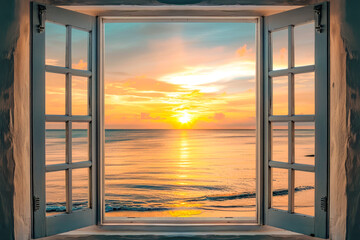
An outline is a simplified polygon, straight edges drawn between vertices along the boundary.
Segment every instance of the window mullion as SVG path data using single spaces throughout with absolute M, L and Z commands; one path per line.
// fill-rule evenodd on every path
M 70 213 L 72 212 L 72 166 L 71 168 L 72 160 L 72 123 L 70 119 L 66 124 L 66 140 L 67 152 L 66 150 L 67 155 L 66 157 L 67 161 L 65 161 L 69 164 L 69 168 L 66 172 L 66 204 L 67 212 Z M 72 76 L 69 72 L 66 75 L 66 115 L 71 117 L 72 113 L 72 108 L 71 110 L 72 104 L 71 100 L 72 98 Z M 71 42 L 72 26 L 66 26 L 67 31 L 66 36 L 66 57 L 65 61 L 66 68 L 71 69 Z
M 289 25 L 288 28 L 288 70 L 292 69 L 294 66 L 294 25 Z M 288 116 L 294 116 L 294 74 L 289 72 L 288 77 Z M 290 164 L 294 163 L 294 121 L 289 120 L 288 125 L 288 163 Z M 289 168 L 288 183 L 288 211 L 293 214 L 294 211 L 294 170 Z

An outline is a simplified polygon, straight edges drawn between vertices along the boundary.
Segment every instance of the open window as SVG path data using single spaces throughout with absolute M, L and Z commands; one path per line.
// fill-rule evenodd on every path
M 96 32 L 95 18 L 81 14 L 50 6 L 45 6 L 34 3 L 32 7 L 33 13 L 32 65 L 33 69 L 32 86 L 32 138 L 33 180 L 33 231 L 34 237 L 48 236 L 86 226 L 96 224 L 96 205 L 97 201 L 96 188 L 96 169 L 97 164 L 96 147 L 96 66 L 95 62 Z
M 198 214 L 198 207 L 203 204 L 207 216 L 222 216 L 225 220 L 220 223 L 262 223 L 313 236 L 327 238 L 328 90 L 328 42 L 327 4 L 304 7 L 270 16 L 245 18 L 253 33 L 252 45 L 239 43 L 239 48 L 230 49 L 239 57 L 251 53 L 252 78 L 244 79 L 237 75 L 237 65 L 224 63 L 220 71 L 213 70 L 209 62 L 201 62 L 203 69 L 190 68 L 182 72 L 182 79 L 170 74 L 159 82 L 143 77 L 127 81 L 119 77 L 121 84 L 105 84 L 108 78 L 106 68 L 112 67 L 110 72 L 123 76 L 139 69 L 141 58 L 152 64 L 152 59 L 144 53 L 144 45 L 148 44 L 158 52 L 171 45 L 139 42 L 140 35 L 132 35 L 141 24 L 157 17 L 138 17 L 135 21 L 122 16 L 120 22 L 113 17 L 99 18 L 57 7 L 32 3 L 32 157 L 33 237 L 38 238 L 64 232 L 91 225 L 121 222 L 161 223 L 184 224 L 196 223 L 209 224 L 219 223 L 219 219 L 212 220 L 199 218 L 188 222 L 165 218 L 154 212 L 144 221 L 146 214 L 133 212 L 138 208 L 140 212 L 148 209 L 147 203 L 151 203 L 151 209 L 172 209 L 175 219 L 188 214 Z M 172 102 L 177 92 L 167 93 L 170 98 L 163 100 L 167 88 L 175 89 L 186 98 L 201 99 L 202 90 L 210 94 L 203 102 L 195 102 L 200 106 L 216 100 L 219 106 L 234 95 L 224 94 L 215 99 L 216 81 L 206 81 L 212 74 L 219 76 L 223 88 L 228 88 L 231 93 L 237 93 L 237 81 L 245 80 L 254 88 L 246 93 L 251 97 L 253 127 L 242 132 L 227 131 L 199 132 L 190 136 L 186 132 L 132 131 L 105 131 L 106 126 L 114 123 L 104 118 L 107 96 L 118 90 L 132 105 L 121 109 L 124 119 L 139 106 L 136 99 L 141 99 L 140 103 L 152 104 L 141 96 L 133 96 L 128 92 L 139 86 L 138 94 L 146 94 L 158 101 Z M 156 29 L 155 39 L 170 35 L 168 44 L 176 44 L 180 36 L 188 36 L 190 32 L 204 32 L 204 41 L 198 41 L 198 36 L 189 40 L 204 48 L 207 44 L 214 46 L 214 52 L 200 51 L 199 55 L 208 60 L 231 45 L 241 32 L 234 20 L 226 17 L 193 18 L 197 25 L 177 24 L 181 32 L 174 32 L 174 22 L 189 22 L 190 17 L 174 16 L 163 17 L 142 28 L 142 34 L 148 34 L 150 29 Z M 170 169 L 176 159 L 164 158 L 166 164 L 148 165 L 136 160 L 143 159 L 150 161 L 164 156 L 159 153 L 159 147 L 178 151 L 179 170 L 176 181 L 166 171 Z M 130 46 L 142 54 L 140 58 L 131 60 L 127 51 L 114 58 L 125 58 L 119 63 L 106 60 L 106 51 L 112 53 L 121 48 L 127 50 Z M 169 197 L 173 200 L 175 192 L 164 195 L 172 183 L 166 181 L 174 181 L 185 190 L 177 198 L 187 200 L 162 204 L 157 200 Z M 174 115 L 181 124 L 191 124 L 195 114 L 181 104 L 181 108 L 177 107 L 178 113 Z M 170 116 L 155 115 L 139 109 L 139 120 L 157 122 Z M 218 122 L 232 116 L 216 111 L 202 117 L 208 121 Z M 238 161 L 230 158 L 241 155 L 250 152 L 253 162 L 248 166 L 242 162 L 241 167 L 235 167 Z M 196 157 L 202 161 L 193 172 L 187 168 Z M 113 26 L 121 30 L 118 36 L 103 34 Z M 115 150 L 111 154 L 107 149 L 117 147 L 116 141 L 129 152 Z M 240 172 L 250 180 L 236 176 L 242 168 L 251 169 L 252 173 Z M 198 149 L 194 154 L 195 158 L 189 159 L 192 144 L 197 144 Z M 231 107 L 234 112 L 240 109 L 236 104 L 244 101 L 236 98 Z M 115 170 L 126 165 L 142 171 Z M 230 26 L 218 23 L 233 22 L 228 32 L 216 31 Z M 117 158 L 124 162 L 106 162 L 112 154 Z M 126 123 L 130 126 L 137 125 L 136 119 L 127 118 Z M 151 55 L 161 58 L 158 68 L 167 62 L 163 55 Z M 182 89 L 172 83 L 189 81 Z M 213 44 L 221 38 L 225 46 L 217 47 Z M 122 216 L 121 221 L 111 221 L 110 216 Z M 186 78 L 190 71 L 197 73 L 196 78 Z M 155 178 L 157 183 L 149 186 L 145 182 Z M 189 177 L 195 183 L 195 187 L 187 186 Z M 120 214 L 115 214 L 108 209 L 125 210 Z M 216 147 L 221 148 L 222 156 L 217 158 Z M 115 102 L 125 101 L 118 96 L 112 96 Z M 235 146 L 244 143 L 244 149 L 239 151 Z M 245 184 L 229 186 L 243 179 Z M 151 174 L 142 172 L 144 168 L 153 170 Z M 218 184 L 213 188 L 207 186 L 206 182 Z M 135 145 L 130 140 L 135 138 L 140 139 Z M 227 184 L 221 184 L 222 173 Z M 211 142 L 203 141 L 212 134 Z M 208 171 L 209 175 L 203 177 L 200 173 Z M 193 82 L 201 80 L 205 81 L 201 85 Z M 167 19 L 172 23 L 160 25 Z M 221 169 L 221 174 L 216 173 L 215 168 Z M 243 217 L 240 221 L 236 211 Z M 220 164 L 229 164 L 224 169 Z M 207 166 L 210 162 L 214 168 Z
M 264 63 L 264 137 L 264 155 L 265 223 L 274 226 L 318 237 L 327 237 L 327 201 L 328 157 L 328 81 L 327 4 L 310 6 L 271 16 L 265 18 L 264 39 L 265 52 Z

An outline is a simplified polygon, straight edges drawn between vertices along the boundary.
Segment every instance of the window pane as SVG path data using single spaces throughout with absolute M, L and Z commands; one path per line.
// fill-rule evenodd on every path
M 314 123 L 295 123 L 295 163 L 314 165 L 315 163 L 315 127 Z
M 287 211 L 288 209 L 288 169 L 271 168 L 272 180 L 272 193 L 271 208 L 274 208 L 283 210 Z
M 50 22 L 46 22 L 45 25 L 45 30 L 46 28 L 45 35 L 45 64 L 48 65 L 58 66 L 65 67 L 66 42 L 66 27 L 63 25 L 57 24 Z
M 73 122 L 72 125 L 72 162 L 87 161 L 89 160 L 89 139 L 88 135 L 89 127 L 89 123 L 79 123 Z
M 45 191 L 46 195 L 46 216 L 49 216 L 58 214 L 66 212 L 66 181 L 65 177 L 66 177 L 65 171 L 59 171 L 55 172 L 50 172 L 46 173 L 46 187 Z
M 314 212 L 315 190 L 315 174 L 311 172 L 295 171 L 295 189 L 294 208 L 294 212 L 307 215 L 314 216 Z
M 72 79 L 72 115 L 88 115 L 88 78 L 84 77 L 73 76 Z
M 272 139 L 271 144 L 272 156 L 271 160 L 273 161 L 288 162 L 288 124 L 287 122 L 285 123 L 271 123 L 272 133 Z
M 50 115 L 65 115 L 66 94 L 66 79 L 64 74 L 58 74 L 46 72 L 45 77 L 45 89 L 46 93 L 45 98 L 45 114 Z
M 315 76 L 313 71 L 312 73 L 296 74 L 294 75 L 294 79 L 295 87 L 294 85 L 295 97 L 294 103 L 295 105 L 295 114 L 298 115 L 311 115 L 315 114 Z
M 272 78 L 272 115 L 288 115 L 288 77 L 286 76 L 282 76 L 280 77 L 276 77 Z
M 89 207 L 89 173 L 90 169 L 88 168 L 82 168 L 80 169 L 73 169 L 72 172 L 72 191 L 73 203 L 72 210 L 78 210 Z
M 294 27 L 294 43 L 295 63 L 295 67 L 309 65 L 313 65 L 314 63 L 314 57 L 315 53 L 314 49 L 315 45 L 315 24 L 316 23 L 312 22 L 307 24 L 299 25 Z
M 89 38 L 89 34 L 88 32 L 72 28 L 72 68 L 74 69 L 87 70 L 88 68 L 88 58 Z
M 272 52 L 273 70 L 286 69 L 288 68 L 288 29 L 286 29 L 277 31 L 271 33 Z
M 61 122 L 57 123 L 51 123 L 47 122 L 46 124 L 45 145 L 45 159 L 46 165 L 58 164 L 65 163 L 66 161 L 66 124 Z

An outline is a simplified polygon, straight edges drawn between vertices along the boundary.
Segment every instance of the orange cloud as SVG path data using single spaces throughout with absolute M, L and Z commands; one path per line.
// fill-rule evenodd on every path
M 220 112 L 221 113 L 213 113 L 215 114 L 211 117 L 209 118 L 212 119 L 213 119 L 217 121 L 221 121 L 221 120 L 225 119 L 225 114 Z
M 142 112 L 140 116 L 141 119 L 144 120 L 159 120 L 160 118 L 159 116 L 155 117 L 151 117 L 150 114 L 151 113 L 144 113 Z
M 134 89 L 138 91 L 152 91 L 171 92 L 175 92 L 180 90 L 180 87 L 176 85 L 169 83 L 164 82 L 149 78 L 145 76 L 138 76 L 136 77 L 127 79 L 121 83 L 122 87 L 130 88 Z
M 244 44 L 244 45 L 236 50 L 236 54 L 240 57 L 243 57 L 252 52 L 252 49 L 247 48 L 247 44 Z
M 72 64 L 72 68 L 77 69 L 83 70 L 87 70 L 88 64 L 87 66 L 87 62 L 82 60 L 81 58 L 78 63 L 74 63 Z

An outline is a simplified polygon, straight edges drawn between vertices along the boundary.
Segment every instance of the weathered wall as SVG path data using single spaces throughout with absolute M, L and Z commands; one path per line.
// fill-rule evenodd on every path
M 30 127 L 29 120 L 29 17 L 27 0 L 8 0 L 6 1 L 0 1 L 0 20 L 1 24 L 0 39 L 0 74 L 1 78 L 0 91 L 0 218 L 0 239 L 29 239 L 30 235 L 30 157 L 29 144 L 30 136 L 29 131 Z
M 360 15 L 357 13 L 360 8 L 360 2 L 352 0 L 335 0 L 331 2 L 331 34 L 330 38 L 331 50 L 331 72 L 330 76 L 331 86 L 330 151 L 330 235 L 332 239 L 360 239 L 360 234 L 360 136 L 360 75 L 359 71 L 360 67 L 359 53 L 360 49 Z
M 346 211 L 347 207 L 346 198 L 346 174 L 345 167 L 347 134 L 346 129 L 346 76 L 346 56 L 343 39 L 341 35 L 342 28 L 341 19 L 343 19 L 343 9 L 345 5 L 345 1 L 333 0 L 330 6 L 330 39 L 330 169 L 330 224 L 329 233 L 331 239 L 345 239 L 346 227 Z
M 2 219 L 0 221 L 0 236 L 4 237 L 4 239 L 9 239 L 13 238 L 14 234 L 13 194 L 14 192 L 14 171 L 15 165 L 13 155 L 13 127 L 14 123 L 13 119 L 14 99 L 14 52 L 16 45 L 15 45 L 19 34 L 19 30 L 17 27 L 17 17 L 15 11 L 15 1 L 6 2 L 1 0 L 0 5 L 1 12 L 0 17 L 1 26 L 0 37 L 0 70 L 1 74 L 0 95 L 0 215 Z
M 347 239 L 360 239 L 360 71 L 359 73 L 360 65 L 360 31 L 359 27 L 360 21 L 360 17 L 359 13 L 360 5 L 360 1 L 347 1 L 344 9 L 342 36 L 344 40 L 346 55 L 346 119 L 347 145 L 347 153 L 345 162 L 346 178 L 347 211 L 346 212 L 346 235 Z
M 19 36 L 17 40 L 14 55 L 14 124 L 13 131 L 14 141 L 13 154 L 15 162 L 14 181 L 14 229 L 15 239 L 29 239 L 31 235 L 31 224 L 30 175 L 30 80 L 30 20 L 30 9 L 29 0 L 17 0 L 16 11 L 18 15 L 19 31 Z

